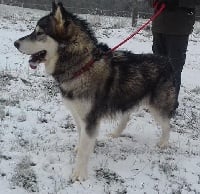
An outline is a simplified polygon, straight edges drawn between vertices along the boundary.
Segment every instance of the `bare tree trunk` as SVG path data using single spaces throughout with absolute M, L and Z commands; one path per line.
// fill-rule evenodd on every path
M 138 11 L 138 0 L 133 0 L 132 7 L 133 7 L 132 10 L 132 25 L 133 27 L 137 25 Z

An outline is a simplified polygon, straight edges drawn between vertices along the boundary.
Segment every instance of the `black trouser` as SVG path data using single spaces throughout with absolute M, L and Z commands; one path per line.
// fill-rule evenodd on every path
M 181 74 L 183 67 L 185 63 L 187 47 L 188 45 L 188 41 L 189 35 L 168 35 L 160 33 L 157 33 L 153 32 L 153 44 L 152 49 L 154 54 L 165 56 L 169 57 L 169 58 L 171 61 L 174 69 L 176 82 L 177 98 L 179 93 L 181 82 Z

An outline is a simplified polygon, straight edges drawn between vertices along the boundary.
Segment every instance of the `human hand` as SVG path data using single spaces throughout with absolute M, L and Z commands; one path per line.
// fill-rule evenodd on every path
M 157 3 L 157 7 L 158 7 L 162 6 L 160 5 L 164 3 L 166 6 L 166 8 L 170 9 L 174 9 L 174 8 L 178 7 L 179 0 L 157 0 L 156 3 Z

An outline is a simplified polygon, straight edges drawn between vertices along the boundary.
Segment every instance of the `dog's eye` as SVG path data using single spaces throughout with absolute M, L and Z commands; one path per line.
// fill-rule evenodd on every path
M 39 31 L 35 34 L 38 36 L 43 35 L 45 33 L 43 31 Z

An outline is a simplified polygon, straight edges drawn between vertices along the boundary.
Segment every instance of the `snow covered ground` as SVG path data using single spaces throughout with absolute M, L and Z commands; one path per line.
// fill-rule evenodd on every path
M 116 139 L 109 139 L 106 135 L 112 131 L 117 123 L 113 121 L 103 121 L 101 127 L 95 150 L 90 160 L 89 169 L 89 179 L 81 183 L 77 182 L 71 183 L 69 177 L 71 173 L 75 157 L 74 147 L 77 142 L 77 136 L 76 127 L 72 118 L 63 105 L 61 97 L 51 77 L 47 76 L 42 65 L 35 72 L 28 67 L 28 57 L 23 55 L 16 50 L 13 45 L 14 40 L 29 33 L 34 26 L 37 19 L 46 13 L 42 11 L 0 5 L 0 134 L 0 194 L 23 194 L 27 193 L 52 194 L 101 194 L 106 193 L 117 194 L 152 194 L 156 193 L 167 194 L 200 194 L 200 63 L 200 25 L 196 24 L 195 29 L 190 39 L 185 67 L 182 76 L 182 85 L 180 95 L 180 104 L 176 116 L 171 122 L 172 130 L 169 149 L 161 150 L 155 146 L 160 134 L 160 130 L 151 117 L 144 109 L 133 114 L 127 128 L 121 137 Z M 95 19 L 87 16 L 88 21 L 99 24 L 94 29 L 99 40 L 106 43 L 112 47 L 130 34 L 134 30 L 130 26 L 131 20 L 122 18 L 116 21 L 112 18 Z M 137 35 L 134 39 L 125 44 L 122 48 L 138 53 L 144 53 L 151 52 L 152 37 L 150 31 L 146 30 Z

